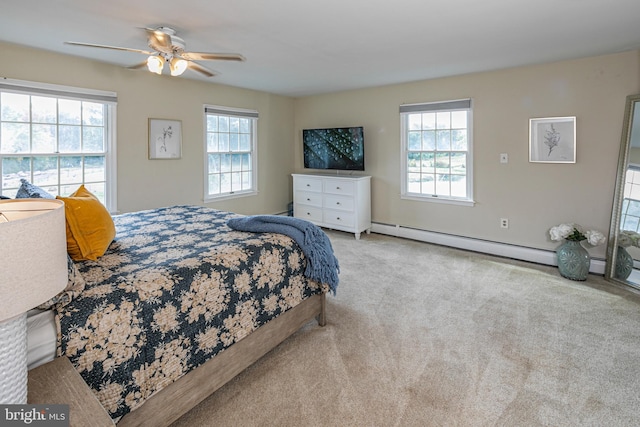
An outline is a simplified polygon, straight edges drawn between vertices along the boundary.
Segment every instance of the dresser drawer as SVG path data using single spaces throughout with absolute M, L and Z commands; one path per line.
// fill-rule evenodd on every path
M 353 214 L 349 212 L 340 211 L 332 210 L 325 209 L 324 214 L 324 223 L 331 225 L 338 225 L 344 227 L 353 227 L 355 224 L 355 218 Z
M 307 205 L 311 206 L 322 207 L 323 201 L 323 197 L 321 193 L 319 193 L 308 191 L 296 191 L 295 195 L 295 199 L 296 203 Z
M 371 230 L 370 176 L 350 176 L 330 174 L 293 174 L 293 208 L 295 217 L 309 221 L 321 227 L 355 233 L 355 239 L 359 239 L 362 232 Z
M 315 178 L 309 177 L 297 177 L 294 181 L 294 191 L 305 191 L 318 192 L 318 193 L 322 192 L 322 179 Z
M 324 192 L 330 194 L 346 195 L 351 196 L 355 194 L 355 186 L 354 182 L 344 180 L 334 179 L 324 179 Z
M 329 209 L 341 210 L 353 212 L 355 209 L 354 197 L 343 196 L 339 195 L 325 194 L 323 200 L 324 200 L 323 207 Z
M 321 223 L 323 218 L 323 212 L 322 208 L 296 203 L 294 207 L 294 217 L 304 219 L 313 222 Z

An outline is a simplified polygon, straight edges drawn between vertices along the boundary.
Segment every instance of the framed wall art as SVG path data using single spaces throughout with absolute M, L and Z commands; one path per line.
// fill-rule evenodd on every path
M 181 131 L 181 121 L 177 120 L 153 119 L 149 118 L 149 159 L 181 159 L 182 138 Z
M 554 163 L 576 163 L 576 117 L 554 117 L 552 118 L 536 118 L 530 119 L 529 130 L 529 162 Z

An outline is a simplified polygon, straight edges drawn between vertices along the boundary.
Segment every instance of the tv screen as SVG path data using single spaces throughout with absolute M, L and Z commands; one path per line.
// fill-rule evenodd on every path
M 341 128 L 311 129 L 303 129 L 303 143 L 304 167 L 311 169 L 361 170 L 364 170 L 364 144 L 363 127 L 345 127 Z

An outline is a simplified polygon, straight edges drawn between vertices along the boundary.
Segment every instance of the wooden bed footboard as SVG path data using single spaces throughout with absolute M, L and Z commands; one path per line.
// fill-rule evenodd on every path
M 326 324 L 326 294 L 322 293 L 308 298 L 298 305 L 265 324 L 241 340 L 231 346 L 202 365 L 147 399 L 142 406 L 127 414 L 118 422 L 117 426 L 168 426 L 279 344 L 315 317 L 321 327 Z

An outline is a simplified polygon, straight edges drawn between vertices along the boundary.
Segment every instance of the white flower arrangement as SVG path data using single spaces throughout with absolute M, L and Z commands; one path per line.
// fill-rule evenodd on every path
M 628 230 L 622 230 L 619 234 L 617 244 L 622 247 L 627 248 L 625 247 L 633 246 L 640 247 L 640 233 Z
M 597 246 L 604 243 L 606 240 L 603 234 L 595 230 L 584 230 L 579 224 L 561 224 L 553 227 L 549 231 L 550 236 L 553 241 L 569 240 L 572 241 L 580 241 L 587 240 L 588 243 L 593 246 Z

